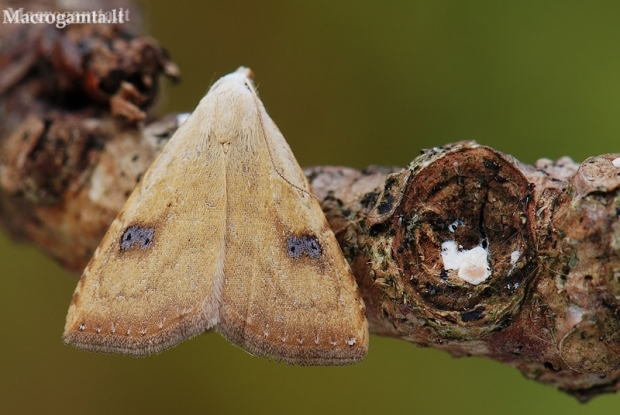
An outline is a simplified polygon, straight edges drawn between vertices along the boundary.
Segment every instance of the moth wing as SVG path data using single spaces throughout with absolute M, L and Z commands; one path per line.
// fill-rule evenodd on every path
M 256 111 L 248 111 L 245 123 L 254 123 L 257 128 L 243 128 L 244 131 L 255 131 L 254 135 L 240 137 L 230 145 L 226 168 L 228 200 L 224 288 L 220 322 L 217 328 L 223 335 L 252 353 L 296 364 L 317 365 L 349 364 L 361 360 L 368 351 L 368 331 L 363 302 L 351 271 L 316 199 L 311 195 L 309 186 L 286 141 L 255 95 Z
M 206 137 L 200 126 L 202 114 L 199 107 L 173 136 L 150 167 L 111 226 L 84 272 L 75 291 L 68 313 L 64 337 L 65 342 L 77 347 L 96 351 L 140 355 L 159 352 L 208 329 L 218 322 L 224 255 L 225 177 L 220 173 L 224 168 L 224 159 L 220 143 Z

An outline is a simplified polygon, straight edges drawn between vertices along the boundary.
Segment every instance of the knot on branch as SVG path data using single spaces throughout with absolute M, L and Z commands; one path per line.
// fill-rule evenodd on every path
M 379 233 L 390 235 L 389 266 L 374 266 L 374 283 L 394 284 L 393 289 L 388 290 L 392 311 L 402 316 L 402 323 L 408 326 L 425 326 L 443 339 L 466 340 L 475 339 L 509 324 L 519 309 L 529 281 L 534 276 L 536 236 L 532 224 L 534 205 L 528 181 L 511 159 L 491 149 L 467 143 L 430 150 L 416 160 L 403 172 L 393 174 L 387 179 L 374 207 L 369 213 L 370 234 Z M 371 243 L 370 261 L 385 261 L 386 250 Z M 402 276 L 395 281 L 394 275 Z
M 364 298 L 372 332 L 405 339 L 422 346 L 438 347 L 456 356 L 488 356 L 516 367 L 528 378 L 552 384 L 584 401 L 598 394 L 618 390 L 620 375 L 620 168 L 618 155 L 605 155 L 586 160 L 580 167 L 566 157 L 555 162 L 542 159 L 534 166 L 521 164 L 511 157 L 472 142 L 463 142 L 426 151 L 405 169 L 372 168 L 361 171 L 342 168 L 317 168 L 306 171 L 353 269 Z

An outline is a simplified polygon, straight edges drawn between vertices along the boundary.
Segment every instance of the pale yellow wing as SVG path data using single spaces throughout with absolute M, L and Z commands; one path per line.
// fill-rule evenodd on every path
M 223 279 L 225 190 L 224 161 L 221 144 L 204 134 L 203 115 L 200 106 L 174 135 L 148 170 L 111 226 L 84 272 L 73 297 L 67 318 L 64 337 L 65 342 L 77 347 L 97 351 L 141 355 L 158 352 L 206 330 L 218 322 L 221 285 Z
M 248 132 L 231 139 L 226 156 L 227 225 L 223 296 L 218 330 L 229 339 L 253 353 L 292 363 L 312 365 L 347 364 L 361 360 L 368 349 L 368 332 L 363 302 L 351 271 L 315 197 L 311 195 L 308 184 L 289 147 L 258 99 L 250 82 L 246 80 L 246 88 L 230 93 L 237 105 L 244 107 L 243 126 L 235 129 Z
M 140 355 L 157 352 L 214 326 L 227 337 L 251 352 L 297 364 L 346 364 L 360 360 L 367 352 L 368 332 L 363 303 L 351 272 L 316 200 L 310 193 L 308 185 L 286 142 L 263 108 L 244 68 L 217 81 L 196 110 L 173 137 L 150 168 L 111 227 L 82 276 L 69 310 L 64 341 L 84 349 Z

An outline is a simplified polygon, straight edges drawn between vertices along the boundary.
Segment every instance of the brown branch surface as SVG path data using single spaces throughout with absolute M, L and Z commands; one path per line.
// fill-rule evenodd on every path
M 152 39 L 142 36 L 135 25 L 139 23 L 138 12 L 128 1 L 117 0 L 106 3 L 106 7 L 132 8 L 132 20 L 122 25 L 70 25 L 63 30 L 47 25 L 0 25 L 0 221 L 14 238 L 30 241 L 55 258 L 68 270 L 80 272 L 122 204 L 165 140 L 176 128 L 176 117 L 170 117 L 145 125 L 140 122 L 148 118 L 148 110 L 158 97 L 158 79 L 162 73 L 175 80 L 180 74 L 163 49 Z M 54 1 L 28 2 L 28 11 L 54 11 Z M 86 8 L 93 9 L 93 3 L 84 1 Z M 14 8 L 25 7 L 22 3 L 12 4 Z M 0 1 L 1 6 L 12 6 Z
M 612 163 L 620 154 L 592 157 L 577 165 L 566 157 L 555 162 L 543 159 L 534 166 L 523 165 L 511 157 L 472 141 L 427 150 L 405 169 L 392 172 L 379 169 L 360 171 L 345 168 L 321 167 L 306 170 L 362 290 L 372 333 L 405 339 L 418 345 L 442 349 L 455 356 L 483 356 L 515 366 L 528 378 L 552 385 L 585 401 L 598 394 L 617 391 L 620 377 L 620 261 L 619 256 L 620 170 Z M 454 240 L 463 252 L 482 246 L 488 253 L 490 277 L 477 285 L 467 282 L 460 271 L 446 269 L 442 255 L 442 243 Z M 475 264 L 465 271 L 476 274 L 482 270 Z
M 515 366 L 528 378 L 554 386 L 583 400 L 620 389 L 620 223 L 620 170 L 613 165 L 617 155 L 594 156 L 578 166 L 569 159 L 539 160 L 535 166 L 523 165 L 510 156 L 469 141 L 425 151 L 405 169 L 368 168 L 362 171 L 339 167 L 313 167 L 305 171 L 353 269 L 365 300 L 372 332 L 447 351 L 454 356 L 483 356 Z M 151 121 L 147 112 L 157 95 L 157 79 L 161 73 L 176 78 L 179 72 L 159 45 L 126 26 L 72 26 L 63 31 L 29 25 L 0 34 L 0 223 L 14 238 L 34 244 L 71 271 L 80 273 L 122 204 L 163 144 L 178 126 L 175 115 Z M 488 262 L 462 260 L 459 270 L 445 265 L 450 241 L 454 241 L 454 256 L 482 249 Z

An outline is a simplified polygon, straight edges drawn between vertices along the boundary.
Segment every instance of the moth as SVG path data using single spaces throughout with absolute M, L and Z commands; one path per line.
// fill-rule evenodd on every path
M 157 353 L 213 328 L 249 353 L 293 364 L 310 365 L 338 365 L 359 362 L 368 350 L 368 328 L 363 301 L 350 268 L 303 173 L 284 138 L 259 99 L 249 69 L 243 67 L 215 82 L 196 109 L 178 129 L 146 172 L 111 226 L 85 269 L 72 298 L 65 327 L 64 342 L 81 349 L 139 356 Z

